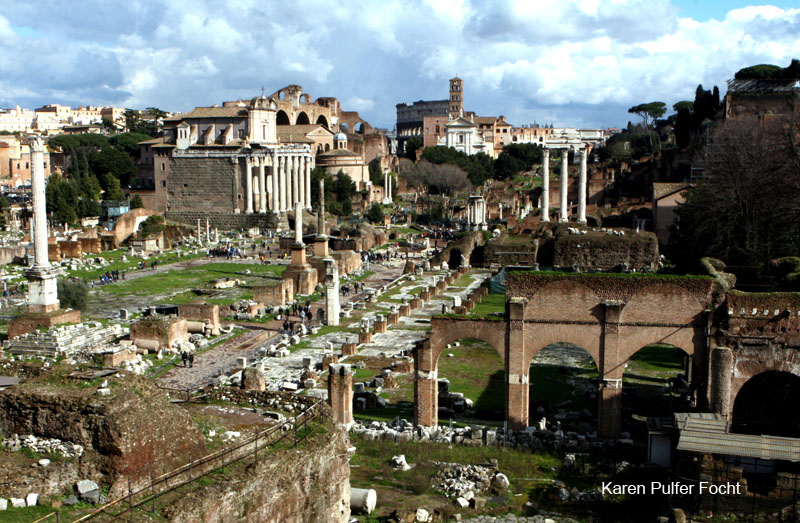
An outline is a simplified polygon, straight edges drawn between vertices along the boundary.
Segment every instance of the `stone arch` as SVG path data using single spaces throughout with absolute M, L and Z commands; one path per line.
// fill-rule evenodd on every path
M 731 432 L 761 435 L 762 434 L 795 438 L 800 437 L 800 411 L 790 406 L 800 394 L 800 377 L 796 373 L 779 370 L 768 370 L 751 377 L 741 386 L 732 405 Z
M 545 416 L 552 416 L 555 405 L 564 400 L 570 400 L 576 410 L 588 409 L 591 415 L 588 419 L 584 418 L 579 422 L 587 422 L 597 416 L 597 407 L 596 398 L 599 369 L 594 357 L 582 347 L 568 343 L 556 343 L 541 348 L 531 360 L 528 370 L 530 388 L 529 393 L 530 410 L 528 423 L 538 421 L 541 416 L 536 414 L 539 407 L 545 408 Z M 561 396 L 557 390 L 554 395 L 549 390 L 547 394 L 541 389 L 551 387 L 550 381 L 564 379 L 573 384 L 573 389 L 580 387 L 581 394 L 577 399 L 571 394 L 566 397 Z M 584 365 L 587 359 L 591 362 L 590 368 Z M 564 430 L 577 429 L 573 426 Z
M 299 99 L 301 103 L 307 104 L 311 104 L 312 103 L 312 99 L 309 94 L 306 93 L 302 93 L 304 94 L 301 94 Z
M 349 127 L 347 123 L 343 122 L 339 124 L 339 129 L 340 131 L 345 133 L 349 132 Z
M 328 119 L 322 114 L 317 117 L 316 122 L 318 124 L 323 126 L 327 129 L 329 128 Z
M 621 405 L 623 414 L 622 422 L 623 426 L 634 415 L 653 417 L 669 417 L 674 412 L 683 412 L 691 409 L 690 400 L 697 392 L 697 382 L 690 383 L 701 371 L 696 361 L 692 361 L 691 354 L 681 347 L 669 344 L 643 346 L 628 357 L 622 376 L 623 380 Z M 648 370 L 653 364 L 664 370 L 654 377 Z M 644 429 L 644 426 L 634 423 L 623 429 L 632 432 L 637 429 Z
M 602 332 L 601 325 L 549 324 L 540 324 L 538 325 L 529 325 L 525 333 L 524 344 L 525 348 L 524 363 L 528 369 L 533 360 L 539 352 L 547 347 L 560 343 L 568 343 L 581 348 L 589 354 L 598 370 L 602 372 L 602 362 L 600 341 Z
M 748 380 L 757 375 L 772 371 L 789 373 L 800 377 L 800 351 L 787 348 L 772 348 L 767 350 L 760 348 L 739 348 L 734 351 L 734 358 L 732 371 L 730 379 L 730 401 L 727 413 L 729 420 L 733 412 L 733 407 L 740 391 Z
M 306 125 L 310 124 L 310 121 L 308 115 L 303 111 L 301 111 L 297 116 L 295 123 L 297 125 Z
M 354 124 L 354 132 L 360 134 L 364 134 L 365 130 L 365 126 L 364 122 L 360 121 Z
M 451 270 L 458 268 L 462 265 L 462 253 L 460 249 L 455 248 L 450 250 L 449 258 L 448 261 L 448 265 Z
M 276 125 L 290 125 L 291 123 L 288 115 L 285 111 L 281 110 L 279 110 L 276 115 Z
M 330 144 L 326 143 L 324 147 L 324 149 L 326 152 L 330 150 Z

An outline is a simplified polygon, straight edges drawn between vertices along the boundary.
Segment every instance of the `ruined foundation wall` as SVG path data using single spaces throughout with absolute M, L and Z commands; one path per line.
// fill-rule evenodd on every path
M 332 424 L 329 411 L 326 415 L 326 433 L 316 433 L 297 448 L 288 448 L 274 452 L 254 465 L 250 462 L 224 483 L 205 486 L 186 496 L 165 511 L 169 521 L 227 522 L 336 523 L 348 521 L 350 515 L 349 452 L 349 441 L 345 431 Z

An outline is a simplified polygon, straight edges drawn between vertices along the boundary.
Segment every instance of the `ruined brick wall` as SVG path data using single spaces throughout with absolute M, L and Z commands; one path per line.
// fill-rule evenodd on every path
M 271 285 L 253 286 L 253 300 L 262 303 L 266 306 L 282 306 L 286 305 L 287 299 L 291 300 L 294 294 L 293 289 L 293 280 L 277 280 Z
M 12 319 L 8 324 L 8 339 L 13 339 L 21 335 L 32 331 L 40 327 L 49 328 L 59 324 L 70 323 L 81 323 L 81 313 L 77 310 L 59 310 L 54 313 L 26 313 Z
M 23 246 L 16 247 L 0 247 L 0 265 L 4 265 L 12 263 L 20 263 L 24 259 L 26 252 L 26 248 Z
M 165 218 L 170 221 L 185 225 L 195 230 L 198 218 L 201 222 L 201 229 L 205 232 L 205 225 L 207 218 L 211 228 L 218 228 L 222 230 L 241 229 L 246 229 L 258 227 L 265 229 L 275 229 L 277 225 L 277 219 L 275 213 L 258 214 L 260 213 L 248 214 L 243 214 L 197 211 L 166 211 Z
M 111 395 L 103 397 L 96 395 L 94 387 L 80 387 L 80 381 L 65 377 L 66 369 L 57 369 L 52 372 L 44 373 L 19 386 L 0 391 L 0 431 L 5 437 L 17 433 L 59 439 L 83 445 L 87 451 L 81 463 L 105 476 L 93 478 L 112 485 L 110 498 L 127 491 L 129 476 L 134 488 L 149 479 L 151 468 L 155 465 L 154 473 L 160 473 L 162 464 L 167 471 L 188 462 L 190 451 L 196 458 L 205 452 L 204 436 L 184 409 L 171 404 L 167 396 L 152 381 L 129 374 L 109 379 Z M 61 491 L 72 488 L 68 483 Z
M 239 197 L 240 186 L 239 179 L 242 175 L 242 170 L 235 158 L 227 157 L 185 157 L 177 156 L 172 159 L 170 174 L 167 180 L 168 211 L 172 212 L 201 211 L 218 212 L 222 211 L 232 213 L 239 207 Z
M 583 270 L 610 270 L 625 262 L 631 270 L 654 269 L 658 266 L 659 257 L 658 242 L 656 236 L 649 232 L 641 232 L 637 234 L 631 230 L 626 230 L 626 236 L 609 235 L 602 232 L 591 232 L 585 235 L 581 234 L 570 234 L 566 227 L 559 227 L 554 239 L 552 264 L 545 260 L 540 260 L 545 266 L 564 267 L 571 267 L 576 264 Z
M 144 318 L 131 325 L 130 330 L 130 338 L 135 344 L 137 340 L 151 340 L 158 341 L 161 347 L 168 347 L 172 346 L 177 342 L 185 341 L 188 337 L 187 324 L 185 319 L 179 318 Z
M 735 338 L 742 337 L 771 337 L 775 342 L 795 347 L 800 346 L 800 293 L 748 293 L 732 292 L 727 295 L 726 303 L 727 307 L 726 330 L 728 335 L 735 344 Z
M 60 250 L 60 254 L 61 258 L 80 258 L 83 253 L 81 242 L 77 241 L 63 241 L 58 243 Z
M 95 237 L 96 238 L 79 238 L 78 241 L 80 244 L 81 251 L 84 253 L 99 254 L 103 252 L 101 242 L 99 238 Z
M 274 451 L 254 465 L 248 465 L 245 470 L 234 472 L 225 481 L 197 488 L 164 511 L 170 521 L 226 522 L 230 521 L 300 523 L 346 523 L 350 515 L 349 454 L 347 450 L 350 444 L 346 432 L 333 423 L 328 412 L 325 425 L 326 433 L 315 433 L 299 447 Z
M 212 328 L 212 334 L 219 334 L 220 325 L 219 312 L 219 306 L 214 304 L 202 303 L 191 303 L 179 306 L 179 316 L 187 320 L 203 321 L 208 320 Z

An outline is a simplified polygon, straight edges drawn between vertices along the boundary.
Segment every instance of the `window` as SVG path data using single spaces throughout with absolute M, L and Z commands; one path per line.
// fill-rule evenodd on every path
M 458 140 L 460 144 L 463 144 L 464 142 L 464 135 L 462 134 L 459 135 L 459 140 Z
M 165 164 L 163 161 L 161 164 L 161 170 L 162 172 L 165 171 Z
M 162 188 L 166 188 L 166 181 L 164 180 L 161 181 Z

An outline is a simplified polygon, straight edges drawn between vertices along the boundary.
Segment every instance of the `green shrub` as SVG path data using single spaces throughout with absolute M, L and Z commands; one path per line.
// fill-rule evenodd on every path
M 57 287 L 58 296 L 60 301 L 61 307 L 75 309 L 83 311 L 86 310 L 88 299 L 88 289 L 85 284 L 78 282 L 74 282 L 67 280 L 59 280 Z

